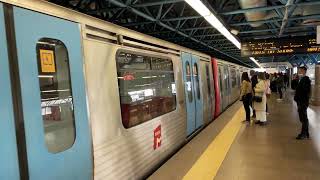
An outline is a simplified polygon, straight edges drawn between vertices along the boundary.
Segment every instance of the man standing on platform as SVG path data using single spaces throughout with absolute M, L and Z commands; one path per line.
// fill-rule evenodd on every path
M 301 132 L 296 138 L 297 140 L 301 140 L 307 138 L 309 138 L 309 134 L 308 127 L 309 125 L 307 113 L 307 109 L 309 105 L 310 94 L 311 90 L 311 81 L 307 75 L 306 77 L 307 68 L 305 67 L 300 67 L 298 73 L 299 73 L 299 77 L 300 79 L 296 88 L 294 99 L 295 100 L 297 104 L 300 121 L 302 123 L 302 127 Z

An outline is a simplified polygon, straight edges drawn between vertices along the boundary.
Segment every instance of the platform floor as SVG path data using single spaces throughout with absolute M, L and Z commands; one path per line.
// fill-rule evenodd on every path
M 245 180 L 320 180 L 320 107 L 315 107 L 311 106 L 308 110 L 309 115 L 311 139 L 300 141 L 294 140 L 300 129 L 300 124 L 295 104 L 291 97 L 293 92 L 287 91 L 283 102 L 276 101 L 276 95 L 273 95 L 269 101 L 270 115 L 268 115 L 269 124 L 262 127 L 255 125 L 241 123 L 244 113 L 241 105 L 238 101 L 185 146 L 157 171 L 148 179 L 154 180 L 161 179 L 186 179 Z

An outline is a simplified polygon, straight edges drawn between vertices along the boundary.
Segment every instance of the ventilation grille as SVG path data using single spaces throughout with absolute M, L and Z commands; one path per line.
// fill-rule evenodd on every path
M 86 24 L 85 29 L 86 38 L 91 39 L 93 39 L 98 41 L 105 42 L 122 45 L 129 47 L 132 47 L 140 49 L 146 50 L 163 53 L 177 55 L 175 56 L 180 56 L 180 50 L 166 47 L 158 44 L 155 44 L 148 42 L 136 39 L 131 37 L 119 35 L 113 32 L 112 32 L 98 28 L 91 26 L 87 25 Z

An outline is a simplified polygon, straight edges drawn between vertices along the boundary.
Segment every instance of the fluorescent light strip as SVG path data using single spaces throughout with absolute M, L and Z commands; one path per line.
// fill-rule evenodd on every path
M 216 16 L 206 7 L 201 0 L 185 0 L 186 4 L 187 3 L 196 11 L 207 20 L 208 23 L 210 24 L 223 35 L 239 49 L 241 49 L 241 44 L 238 40 L 238 39 L 233 36 L 230 32 Z M 263 67 L 252 57 L 250 57 L 250 61 L 251 60 L 261 68 Z
M 262 69 L 264 68 L 259 64 L 255 58 L 252 57 L 248 58 L 256 64 L 256 65 Z
M 225 27 L 221 22 L 201 1 L 202 0 L 185 0 L 188 4 L 202 16 L 216 29 L 223 35 L 238 48 L 241 49 L 241 44 Z

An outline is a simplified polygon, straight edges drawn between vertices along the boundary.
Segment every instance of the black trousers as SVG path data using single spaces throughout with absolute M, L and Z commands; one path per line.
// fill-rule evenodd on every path
M 243 100 L 243 103 L 246 115 L 246 121 L 250 121 L 250 106 L 252 103 L 251 104 L 252 100 L 252 94 L 248 94 L 244 96 L 242 100 Z
M 281 100 L 283 98 L 282 87 L 278 87 L 278 90 L 280 97 Z
M 301 135 L 309 135 L 308 126 L 309 126 L 309 122 L 308 118 L 307 113 L 308 104 L 298 103 L 297 102 L 299 117 L 301 124 L 302 122 Z
M 268 104 L 266 102 L 266 112 L 268 112 Z

